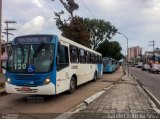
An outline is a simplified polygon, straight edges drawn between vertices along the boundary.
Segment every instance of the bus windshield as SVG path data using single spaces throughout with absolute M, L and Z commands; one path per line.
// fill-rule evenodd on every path
M 17 45 L 12 45 L 10 50 L 8 60 L 7 67 L 7 71 L 9 72 L 26 73 L 41 73 L 50 72 L 52 69 L 53 63 L 54 49 L 54 45 L 52 44 L 19 44 Z
M 104 66 L 109 65 L 111 65 L 111 62 L 108 58 L 107 60 L 103 60 L 103 64 Z

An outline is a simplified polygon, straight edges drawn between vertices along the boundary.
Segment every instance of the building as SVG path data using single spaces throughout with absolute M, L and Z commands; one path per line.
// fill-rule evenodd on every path
M 160 64 L 160 48 L 156 48 L 153 53 L 153 51 L 146 51 L 144 55 L 145 57 L 144 56 L 144 61 L 147 63 L 154 62 L 152 63 Z
M 128 58 L 131 59 L 140 57 L 142 54 L 142 48 L 138 46 L 133 47 L 129 48 L 128 49 Z
M 7 59 L 8 53 L 7 55 L 8 51 L 8 50 L 10 46 L 11 42 L 8 43 L 2 40 L 1 44 L 2 42 L 1 47 L 1 57 L 0 58 L 1 62 L 0 66 L 1 64 L 1 69 L 3 65 L 4 66 L 5 66 L 7 61 Z M 6 72 L 2 69 L 1 70 L 0 68 L 0 72 L 1 72 L 5 73 Z

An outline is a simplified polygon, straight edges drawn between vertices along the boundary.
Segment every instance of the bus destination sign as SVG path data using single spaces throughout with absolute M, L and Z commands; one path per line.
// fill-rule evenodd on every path
M 26 36 L 22 37 L 18 37 L 15 39 L 15 43 L 42 43 L 51 42 L 52 38 L 52 36 Z

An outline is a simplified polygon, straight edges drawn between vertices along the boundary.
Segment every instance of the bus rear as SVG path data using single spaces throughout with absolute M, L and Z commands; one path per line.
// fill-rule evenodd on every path
M 113 72 L 112 66 L 112 62 L 110 58 L 103 58 L 103 72 L 109 73 Z
M 103 59 L 103 72 L 110 73 L 114 72 L 118 67 L 118 62 L 115 60 L 111 58 L 106 57 L 104 58 Z
M 9 50 L 7 65 L 6 70 L 6 81 L 5 85 L 7 94 L 8 93 L 12 93 L 29 94 L 40 94 L 51 95 L 56 93 L 56 53 L 58 41 L 58 37 L 53 35 L 26 35 L 28 36 L 24 36 L 16 37 L 12 42 L 12 44 Z

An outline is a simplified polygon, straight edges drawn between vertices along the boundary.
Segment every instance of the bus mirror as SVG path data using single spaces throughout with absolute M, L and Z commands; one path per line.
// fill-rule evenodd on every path
M 2 66 L 2 69 L 6 70 L 6 67 L 4 66 Z
M 6 63 L 4 62 L 2 62 L 2 69 L 6 70 Z

